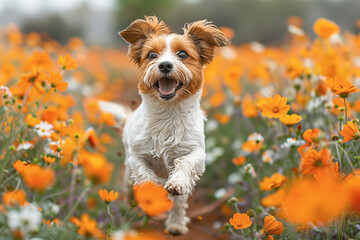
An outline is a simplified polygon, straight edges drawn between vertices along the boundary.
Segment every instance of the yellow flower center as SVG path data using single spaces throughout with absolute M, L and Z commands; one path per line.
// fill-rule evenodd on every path
M 45 132 L 45 129 L 41 129 L 42 132 Z
M 277 106 L 273 108 L 273 111 L 274 113 L 278 113 L 279 112 L 279 108 Z

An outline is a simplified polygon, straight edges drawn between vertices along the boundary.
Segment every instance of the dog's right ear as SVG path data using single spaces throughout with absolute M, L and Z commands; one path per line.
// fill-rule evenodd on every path
M 135 62 L 136 64 L 140 65 L 140 59 L 142 48 L 147 38 L 153 35 L 170 34 L 171 32 L 170 27 L 166 25 L 163 21 L 159 21 L 156 16 L 145 16 L 145 20 L 141 19 L 136 20 L 128 26 L 125 30 L 118 32 L 118 33 L 124 40 L 130 44 L 129 50 L 128 54 L 131 60 Z

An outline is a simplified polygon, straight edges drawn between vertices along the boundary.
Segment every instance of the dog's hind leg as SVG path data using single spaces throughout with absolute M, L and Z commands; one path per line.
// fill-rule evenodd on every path
M 189 230 L 187 226 L 186 225 L 190 222 L 190 218 L 186 216 L 186 211 L 188 207 L 188 205 L 187 201 L 189 194 L 184 194 L 186 195 L 172 196 L 172 197 L 174 201 L 174 207 L 170 212 L 168 217 L 165 223 L 168 233 L 175 236 L 175 235 L 179 235 L 186 234 Z

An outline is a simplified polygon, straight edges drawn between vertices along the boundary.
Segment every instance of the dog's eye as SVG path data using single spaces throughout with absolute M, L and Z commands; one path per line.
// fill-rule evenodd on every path
M 183 50 L 182 50 L 177 53 L 178 57 L 182 60 L 186 59 L 188 56 L 188 54 Z
M 152 60 L 157 58 L 159 56 L 154 52 L 149 52 L 148 55 L 148 59 Z

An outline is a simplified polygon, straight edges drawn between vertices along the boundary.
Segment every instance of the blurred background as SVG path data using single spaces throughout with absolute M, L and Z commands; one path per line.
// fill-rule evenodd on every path
M 300 16 L 304 21 L 304 30 L 313 35 L 312 25 L 317 18 L 326 17 L 338 23 L 341 28 L 357 34 L 356 21 L 359 17 L 360 1 L 356 0 L 221 0 L 0 0 L 0 25 L 4 26 L 10 23 L 16 23 L 24 33 L 35 32 L 46 32 L 52 38 L 64 44 L 72 37 L 81 37 L 87 44 L 111 47 L 124 47 L 125 44 L 116 33 L 129 25 L 132 21 L 145 15 L 156 15 L 172 26 L 174 32 L 180 32 L 184 23 L 204 19 L 212 20 L 218 25 L 232 28 L 236 34 L 231 43 L 238 44 L 255 40 L 264 44 L 273 43 L 278 43 L 285 37 L 287 30 L 286 20 L 291 16 Z

